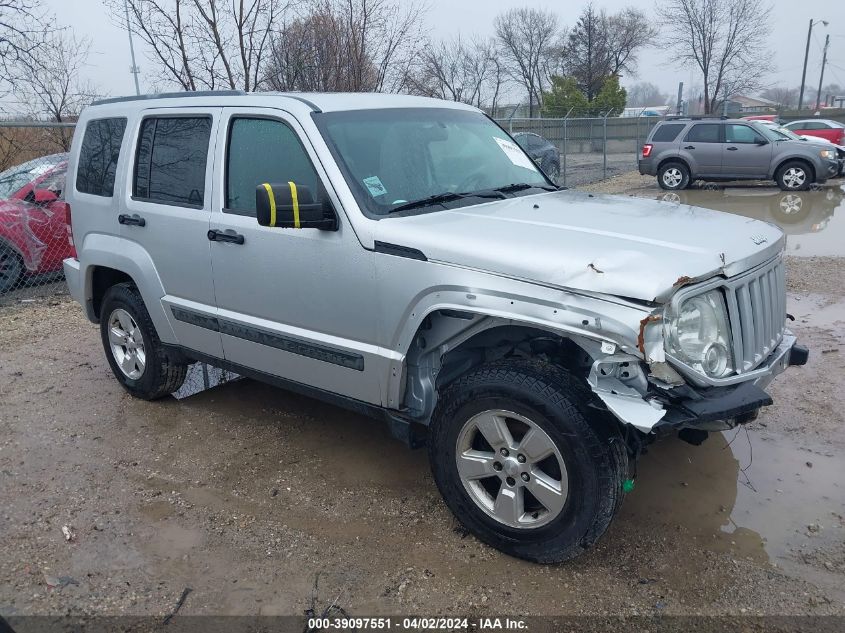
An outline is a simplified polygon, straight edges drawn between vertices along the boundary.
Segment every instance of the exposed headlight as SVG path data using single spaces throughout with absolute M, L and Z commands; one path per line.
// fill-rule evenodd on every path
M 829 159 L 831 160 L 835 158 L 835 154 L 834 150 L 823 150 L 821 151 L 820 152 L 820 156 L 825 159 Z
M 667 353 L 678 360 L 711 378 L 722 378 L 733 372 L 730 331 L 725 303 L 721 291 L 716 290 L 689 298 L 683 301 L 678 312 L 666 324 L 665 338 Z

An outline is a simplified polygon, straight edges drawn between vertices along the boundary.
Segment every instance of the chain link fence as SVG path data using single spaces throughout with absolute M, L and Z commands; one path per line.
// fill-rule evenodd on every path
M 65 286 L 62 271 L 62 261 L 73 253 L 67 226 L 67 207 L 63 198 L 67 165 L 67 152 L 70 146 L 74 124 L 61 123 L 0 122 L 0 305 L 25 301 L 34 297 L 65 292 Z
M 635 169 L 642 146 L 652 128 L 662 119 L 658 117 L 639 117 L 541 118 L 519 118 L 497 119 L 498 123 L 512 134 L 523 147 L 548 174 L 555 176 L 558 184 L 570 187 L 587 184 Z M 536 137 L 546 140 L 546 145 L 541 144 Z

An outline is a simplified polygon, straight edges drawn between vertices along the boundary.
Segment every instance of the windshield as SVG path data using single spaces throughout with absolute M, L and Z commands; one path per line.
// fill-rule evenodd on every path
M 0 200 L 8 199 L 26 185 L 47 172 L 64 159 L 66 155 L 54 155 L 36 159 L 10 168 L 0 173 Z
M 447 108 L 398 108 L 324 113 L 314 113 L 314 119 L 329 146 L 362 210 L 370 217 L 382 217 L 394 211 L 406 212 L 412 208 L 417 212 L 437 210 L 447 206 L 463 206 L 486 202 L 493 198 L 537 193 L 552 186 L 523 150 L 498 126 L 481 113 Z M 500 188 L 508 192 L 495 195 L 488 193 Z M 483 195 L 460 195 L 475 192 L 489 192 Z
M 782 140 L 786 139 L 791 140 L 801 140 L 801 137 L 788 129 L 774 124 L 765 124 L 757 122 L 753 124 L 755 128 L 763 133 L 765 137 L 771 140 Z

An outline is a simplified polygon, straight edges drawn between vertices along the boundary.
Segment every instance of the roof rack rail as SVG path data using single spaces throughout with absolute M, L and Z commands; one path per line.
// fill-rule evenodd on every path
M 224 96 L 242 96 L 249 93 L 239 90 L 208 90 L 206 91 L 187 91 L 177 92 L 157 93 L 118 97 L 102 99 L 94 101 L 91 105 L 100 105 L 113 103 L 128 102 L 142 100 L 152 100 L 172 98 L 183 98 Z
M 703 120 L 727 120 L 731 117 L 724 115 L 717 116 L 713 115 L 668 115 L 664 118 L 667 120 L 690 120 L 694 121 Z

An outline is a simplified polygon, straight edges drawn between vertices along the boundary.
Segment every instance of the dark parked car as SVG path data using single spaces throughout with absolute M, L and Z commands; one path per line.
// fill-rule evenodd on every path
M 67 164 L 67 154 L 56 154 L 16 166 L 0 173 L 0 293 L 13 290 L 25 275 L 59 272 L 61 268 L 63 259 L 72 255 L 73 249 L 68 240 L 67 227 L 67 206 L 61 198 L 65 183 Z
M 556 146 L 552 143 L 538 134 L 527 132 L 521 132 L 512 135 L 514 139 L 520 146 L 535 162 L 549 178 L 556 182 L 560 175 L 560 154 Z

